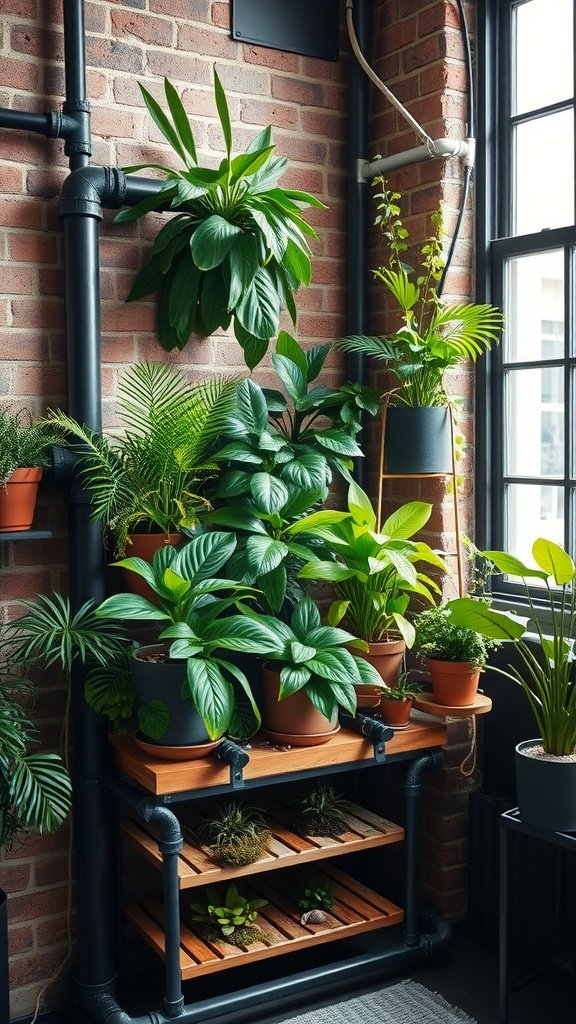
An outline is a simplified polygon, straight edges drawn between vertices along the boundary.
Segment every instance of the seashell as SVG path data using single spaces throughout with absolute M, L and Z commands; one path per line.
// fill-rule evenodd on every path
M 317 909 L 313 909 L 302 914 L 300 921 L 301 925 L 306 925 L 306 923 L 315 924 L 325 923 L 326 919 L 326 916 L 322 910 Z

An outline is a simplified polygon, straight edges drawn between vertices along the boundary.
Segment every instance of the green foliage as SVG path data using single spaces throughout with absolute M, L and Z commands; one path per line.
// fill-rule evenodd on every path
M 341 794 L 338 794 L 332 785 L 321 780 L 317 780 L 313 788 L 299 799 L 298 804 L 299 809 L 303 812 L 312 811 L 338 818 L 344 820 L 343 814 L 345 807 Z
M 193 920 L 216 925 L 224 938 L 232 937 L 238 928 L 253 926 L 257 918 L 257 911 L 267 905 L 268 901 L 261 899 L 250 900 L 240 894 L 236 885 L 230 885 L 227 890 L 223 902 L 216 889 L 207 888 L 205 895 L 206 903 L 192 903 Z
M 196 492 L 207 478 L 218 469 L 213 457 L 220 433 L 233 406 L 237 380 L 230 378 L 216 378 L 191 388 L 179 368 L 163 363 L 142 363 L 131 366 L 119 385 L 119 408 L 125 432 L 108 438 L 97 434 L 60 411 L 51 414 L 48 422 L 76 436 L 80 443 L 75 447 L 80 457 L 79 478 L 90 496 L 93 519 L 106 523 L 106 532 L 115 534 L 115 553 L 117 557 L 125 554 L 129 533 L 140 525 L 165 533 L 194 528 L 200 510 L 210 506 L 207 499 Z
M 9 404 L 0 404 L 0 488 L 4 486 L 15 469 L 26 468 L 45 467 L 49 465 L 49 450 L 52 445 L 63 444 L 64 432 L 55 426 L 49 426 L 39 421 L 34 421 L 24 412 L 12 412 Z
M 211 739 L 217 739 L 227 731 L 237 738 L 251 735 L 260 725 L 260 716 L 246 675 L 231 661 L 221 656 L 226 651 L 268 655 L 278 648 L 276 623 L 249 611 L 248 603 L 256 596 L 253 588 L 218 575 L 234 553 L 237 541 L 233 534 L 215 531 L 199 535 L 179 549 L 167 545 L 156 552 L 151 564 L 133 556 L 115 563 L 144 579 L 154 594 L 154 602 L 136 594 L 122 593 L 107 598 L 96 611 L 98 617 L 126 620 L 152 620 L 165 624 L 159 638 L 169 640 L 169 657 L 186 661 L 186 677 L 181 696 L 192 700 L 204 723 Z M 154 728 L 152 735 L 161 735 L 162 714 L 165 720 L 165 705 L 158 700 L 158 708 L 147 707 L 147 732 Z M 234 609 L 240 614 L 229 614 Z
M 309 531 L 316 539 L 323 542 L 332 555 L 330 560 L 313 559 L 304 565 L 299 574 L 301 578 L 332 582 L 339 596 L 328 612 L 328 622 L 335 627 L 344 618 L 357 636 L 370 643 L 385 639 L 390 632 L 400 633 L 410 648 L 414 641 L 414 628 L 406 615 L 411 595 L 415 594 L 432 604 L 439 589 L 435 582 L 417 569 L 415 563 L 422 562 L 445 572 L 446 566 L 440 557 L 425 543 L 409 539 L 424 526 L 430 517 L 432 505 L 421 502 L 411 502 L 401 507 L 377 530 L 376 515 L 367 494 L 353 482 L 348 491 L 348 513 L 333 522 L 319 520 Z
M 389 189 L 385 179 L 377 177 L 373 183 L 382 190 L 375 193 L 378 213 L 375 222 L 379 227 L 388 250 L 390 265 L 381 267 L 374 271 L 375 278 L 381 282 L 392 297 L 400 315 L 400 325 L 394 333 L 383 337 L 348 336 L 338 343 L 346 351 L 365 353 L 385 362 L 396 379 L 396 388 L 391 393 L 391 402 L 412 406 L 441 406 L 450 403 L 444 387 L 444 370 L 467 359 L 474 360 L 499 340 L 503 321 L 502 313 L 493 305 L 470 303 L 446 304 L 437 294 L 437 285 L 441 278 L 443 267 L 441 238 L 443 234 L 442 214 L 439 210 L 433 217 L 434 234 L 426 240 L 420 251 L 420 265 L 415 269 L 404 262 L 403 256 L 408 248 L 409 236 L 401 217 L 400 194 Z
M 312 876 L 302 885 L 301 894 L 298 903 L 299 908 L 305 912 L 313 910 L 330 910 L 334 904 L 334 898 L 331 885 L 330 883 Z
M 266 827 L 262 811 L 258 808 L 246 804 L 239 801 L 230 801 L 216 809 L 204 823 L 203 830 L 206 834 L 209 842 L 214 845 L 231 845 L 246 837 L 253 838 Z
M 32 692 L 32 685 L 26 680 L 18 680 L 4 676 L 0 678 L 0 847 L 10 850 L 16 837 L 32 829 L 49 832 L 57 830 L 68 815 L 71 803 L 71 786 L 68 774 L 58 755 L 29 749 L 39 744 L 38 734 L 22 705 L 22 699 Z
M 449 602 L 447 608 L 454 623 L 474 630 L 489 639 L 513 643 L 521 662 L 521 668 L 509 664 L 506 671 L 492 666 L 492 670 L 506 676 L 519 685 L 534 715 L 545 751 L 558 757 L 576 752 L 576 687 L 574 683 L 574 640 L 576 636 L 576 567 L 572 558 L 562 547 L 544 538 L 538 538 L 531 549 L 536 566 L 527 566 L 518 558 L 505 552 L 489 550 L 479 554 L 494 566 L 494 573 L 505 573 L 522 579 L 531 616 L 528 621 L 512 614 L 496 611 L 483 601 L 468 597 Z M 535 603 L 529 586 L 534 579 L 540 582 L 539 591 L 546 600 L 544 608 L 550 624 L 541 624 L 542 602 Z M 529 621 L 536 636 L 535 644 L 525 637 Z
M 353 715 L 356 710 L 356 695 L 355 686 L 362 684 L 381 685 L 382 681 L 379 675 L 366 660 L 351 653 L 345 646 L 356 639 L 353 635 L 341 629 L 320 624 L 320 613 L 310 597 L 304 596 L 293 611 L 289 625 L 267 616 L 261 617 L 277 640 L 276 644 L 267 654 L 268 660 L 279 662 L 280 680 L 279 701 L 303 689 L 312 703 L 323 716 L 330 720 L 339 706 Z M 365 649 L 363 642 L 358 640 L 356 645 Z
M 470 662 L 473 666 L 481 668 L 486 664 L 490 650 L 499 646 L 499 641 L 489 639 L 472 629 L 465 626 L 456 625 L 448 607 L 437 606 L 420 614 L 416 621 L 416 654 L 421 661 L 429 658 L 455 662 Z
M 126 730 L 126 724 L 135 714 L 135 696 L 132 685 L 131 668 L 132 646 L 128 646 L 115 657 L 109 660 L 103 665 L 97 665 L 88 672 L 85 682 L 85 699 L 89 706 L 98 714 L 108 719 L 114 732 L 122 735 Z M 150 730 L 141 727 L 141 731 L 150 736 Z M 139 716 L 142 709 L 138 709 Z M 167 722 L 163 730 L 167 727 Z
M 302 215 L 302 206 L 324 207 L 309 193 L 281 188 L 277 182 L 286 169 L 287 159 L 275 157 L 270 126 L 253 139 L 245 153 L 233 157 L 230 117 L 225 93 L 214 69 L 216 103 L 227 155 L 216 170 L 198 166 L 193 131 L 181 101 L 172 84 L 165 78 L 165 90 L 169 113 L 165 112 L 141 84 L 141 92 L 151 117 L 184 166 L 182 170 L 149 163 L 125 169 L 130 172 L 153 166 L 167 178 L 158 194 L 117 215 L 116 222 L 130 222 L 159 207 L 178 211 L 158 233 L 149 261 L 141 270 L 128 297 L 132 301 L 159 290 L 158 326 L 160 341 L 166 350 L 183 349 L 193 332 L 203 336 L 229 327 L 231 321 L 248 366 L 252 369 L 265 355 L 270 338 L 278 332 L 280 311 L 285 304 L 294 323 L 296 314 L 293 294 L 301 284 L 308 285 L 311 275 L 309 238 L 318 237 Z
M 412 678 L 412 672 L 408 671 L 401 674 L 395 687 L 388 686 L 382 693 L 387 699 L 403 701 L 416 697 L 421 693 L 423 688 L 421 682 Z

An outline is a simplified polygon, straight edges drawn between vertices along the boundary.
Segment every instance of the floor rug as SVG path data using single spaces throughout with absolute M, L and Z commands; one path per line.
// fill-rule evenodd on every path
M 283 1024 L 475 1024 L 474 1020 L 462 1011 L 446 1002 L 440 995 L 429 990 L 415 982 L 408 980 L 386 988 L 312 1011 L 283 1022 Z

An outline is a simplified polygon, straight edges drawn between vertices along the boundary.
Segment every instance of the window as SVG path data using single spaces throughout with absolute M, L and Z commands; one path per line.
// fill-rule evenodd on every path
M 575 0 L 486 0 L 479 13 L 481 66 L 484 82 L 480 92 L 484 139 L 480 136 L 480 148 L 487 152 L 479 168 L 480 227 L 478 252 L 486 252 L 486 269 L 479 268 L 479 287 L 506 312 L 506 329 L 502 344 L 480 370 L 487 374 L 477 393 L 485 399 L 485 420 L 479 423 L 480 455 L 477 491 L 486 498 L 479 508 L 480 540 L 492 547 L 503 548 L 530 562 L 532 540 L 542 535 L 574 550 L 576 538 L 576 346 L 574 334 L 576 269 L 574 48 Z M 514 591 L 513 581 L 503 582 L 503 590 Z

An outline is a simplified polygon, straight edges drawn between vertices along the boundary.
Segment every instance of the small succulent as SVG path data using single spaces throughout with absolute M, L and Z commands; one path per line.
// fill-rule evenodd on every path
M 330 910 L 334 903 L 334 899 L 331 885 L 315 877 L 310 877 L 304 884 L 301 891 L 302 894 L 298 903 L 299 908 L 304 911 L 325 910 Z
M 253 927 L 256 920 L 258 910 L 266 905 L 268 901 L 263 899 L 256 899 L 250 900 L 240 895 L 236 886 L 232 884 L 228 888 L 223 902 L 214 888 L 206 889 L 206 903 L 192 903 L 193 920 L 203 922 L 216 926 L 222 936 L 226 938 L 233 935 L 238 928 Z

